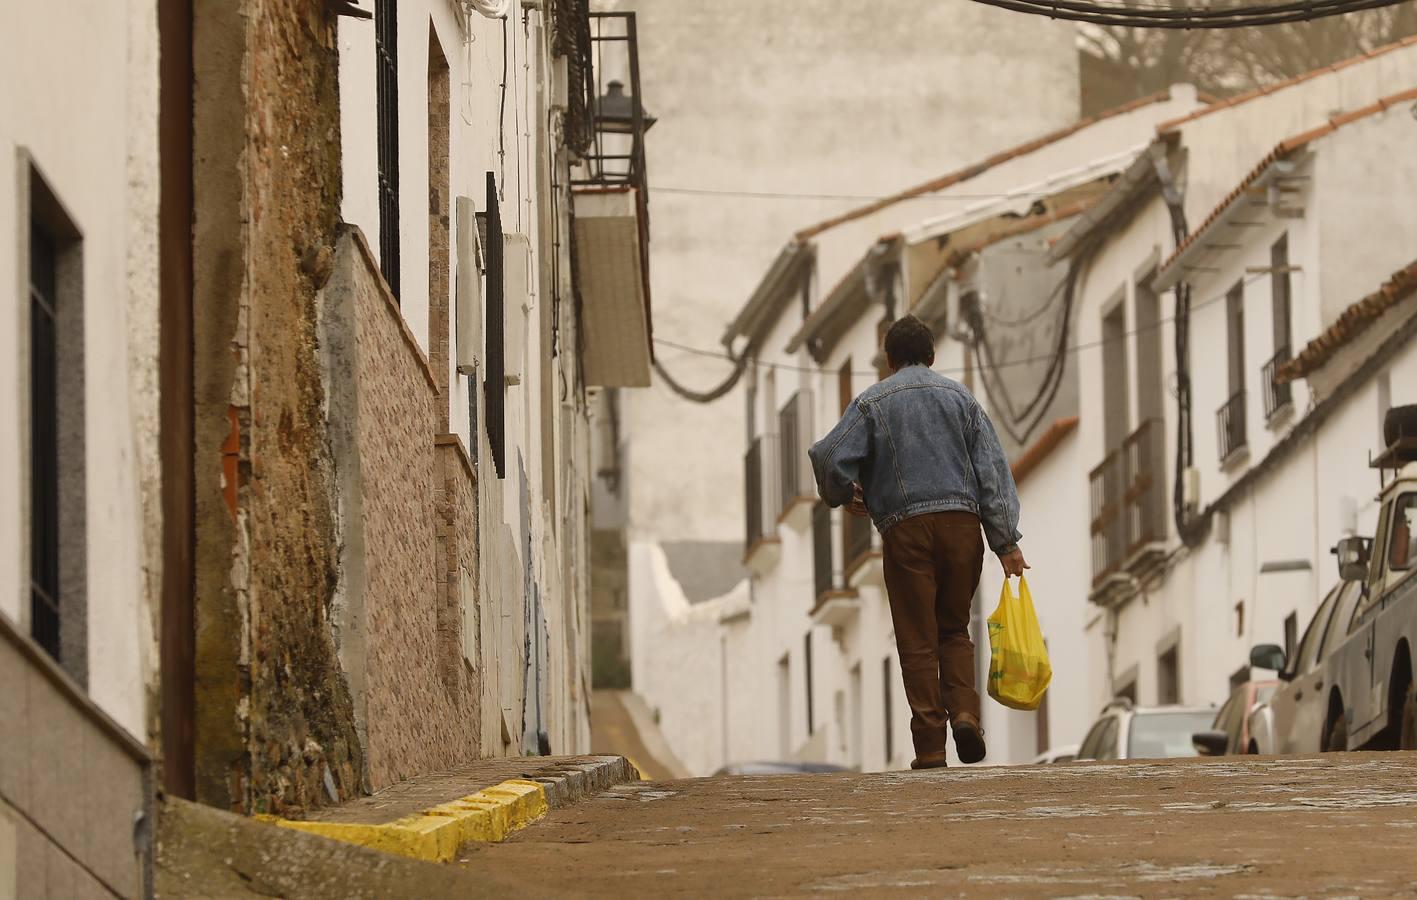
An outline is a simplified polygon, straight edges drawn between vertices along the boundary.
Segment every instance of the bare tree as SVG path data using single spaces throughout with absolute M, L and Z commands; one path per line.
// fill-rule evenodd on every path
M 1184 81 L 1221 98 L 1271 84 L 1336 62 L 1417 33 L 1417 3 L 1407 2 L 1389 7 L 1311 21 L 1251 28 L 1189 31 L 1082 25 L 1078 34 L 1083 66 L 1084 114 L 1089 114 Z M 1253 0 L 1226 0 L 1226 5 L 1249 3 Z M 1140 5 L 1137 0 L 1128 0 L 1128 6 Z

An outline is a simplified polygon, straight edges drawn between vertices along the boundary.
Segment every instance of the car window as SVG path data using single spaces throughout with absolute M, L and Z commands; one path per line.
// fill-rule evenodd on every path
M 1387 565 L 1391 571 L 1405 571 L 1412 567 L 1417 556 L 1417 493 L 1409 493 L 1401 495 L 1394 504 L 1388 544 Z
M 1129 758 L 1172 758 L 1197 756 L 1191 736 L 1197 732 L 1209 730 L 1213 714 L 1206 710 L 1179 712 L 1156 712 L 1135 715 L 1132 719 L 1128 751 Z
M 1315 665 L 1327 624 L 1330 620 L 1339 591 L 1336 587 L 1325 599 L 1310 623 L 1301 642 L 1296 661 L 1291 665 L 1290 672 L 1294 674 L 1304 674 L 1311 670 Z
M 1327 633 L 1318 656 L 1319 661 L 1326 659 L 1346 638 L 1351 630 L 1352 622 L 1361 594 L 1361 585 L 1357 582 L 1346 582 L 1339 589 L 1339 597 L 1334 607 L 1335 611 L 1327 628 Z
M 1119 721 L 1118 717 L 1112 716 L 1106 720 L 1095 757 L 1099 760 L 1114 760 L 1118 758 L 1118 741 Z
M 1216 715 L 1210 729 L 1229 733 L 1237 725 L 1244 706 L 1244 696 L 1248 690 L 1248 684 L 1234 690 Z
M 1362 605 L 1368 606 L 1379 597 L 1381 592 L 1377 589 L 1381 584 L 1385 571 L 1385 564 L 1388 554 L 1383 552 L 1383 548 L 1388 547 L 1389 537 L 1390 506 L 1384 505 L 1381 510 L 1370 561 L 1367 582 L 1371 589 L 1368 596 L 1369 602 Z
M 1102 734 L 1110 717 L 1105 717 L 1095 723 L 1088 733 L 1080 747 L 1078 754 L 1080 759 L 1095 759 Z

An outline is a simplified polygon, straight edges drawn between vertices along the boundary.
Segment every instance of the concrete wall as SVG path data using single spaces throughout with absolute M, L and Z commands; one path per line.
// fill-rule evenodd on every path
M 70 336 L 69 346 L 82 346 L 82 383 L 68 389 L 81 395 L 81 421 L 72 424 L 85 436 L 72 465 L 82 472 L 84 487 L 77 516 L 84 524 L 74 544 L 64 539 L 64 552 L 81 564 L 69 583 L 89 588 L 74 590 L 65 620 L 67 669 L 86 683 L 94 701 L 140 741 L 148 735 L 148 698 L 156 683 L 155 621 L 160 567 L 160 511 L 157 499 L 157 181 L 157 29 L 155 4 L 134 0 L 94 10 L 71 2 L 14 10 L 0 43 L 0 276 L 7 285 L 0 307 L 0 354 L 8 361 L 0 375 L 0 498 L 0 570 L 9 573 L 10 588 L 0 593 L 0 613 L 29 632 L 29 402 L 30 380 L 28 263 L 31 165 L 55 196 L 82 239 L 74 299 L 82 302 L 81 334 Z M 69 64 L 78 56 L 87 62 L 81 69 Z

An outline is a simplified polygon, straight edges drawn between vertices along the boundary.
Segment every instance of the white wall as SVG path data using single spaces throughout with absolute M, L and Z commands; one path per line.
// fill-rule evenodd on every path
M 482 648 L 492 681 L 483 699 L 491 717 L 484 730 L 497 734 L 496 709 L 501 708 L 515 736 L 511 752 L 517 752 L 525 697 L 527 629 L 547 635 L 541 718 L 556 752 L 575 752 L 588 747 L 588 703 L 580 687 L 589 683 L 589 612 L 587 503 L 590 468 L 587 412 L 576 389 L 567 390 L 549 419 L 552 429 L 544 434 L 540 403 L 543 376 L 575 382 L 574 353 L 562 352 L 547 370 L 542 367 L 541 304 L 554 302 L 542 280 L 543 254 L 558 253 L 561 295 L 570 297 L 565 214 L 570 206 L 562 171 L 549 186 L 540 176 L 553 151 L 543 127 L 550 106 L 549 41 L 543 12 L 516 4 L 505 23 L 476 14 L 461 16 L 447 0 L 403 0 L 398 4 L 401 309 L 410 330 L 426 354 L 431 346 L 429 285 L 428 72 L 431 30 L 450 68 L 450 203 L 467 196 L 478 211 L 486 210 L 486 172 L 496 173 L 503 232 L 529 237 L 527 306 L 509 297 L 506 313 L 508 374 L 519 374 L 521 383 L 506 390 L 505 478 L 496 479 L 485 429 L 469 423 L 468 379 L 457 374 L 455 277 L 449 277 L 449 427 L 475 455 L 478 469 L 481 614 L 494 620 L 484 631 L 494 646 Z M 339 30 L 343 171 L 342 218 L 362 230 L 377 255 L 379 249 L 378 174 L 374 22 L 344 18 Z M 574 346 L 574 303 L 560 304 L 561 350 Z M 551 215 L 554 192 L 561 216 L 548 231 L 563 234 L 558 247 L 542 246 L 541 217 Z M 554 499 L 545 488 L 541 469 L 543 441 L 554 442 Z M 454 215 L 450 221 L 450 264 L 455 266 L 461 238 Z M 540 589 L 542 613 L 537 617 L 527 586 L 526 572 Z M 508 268 L 524 262 L 508 252 Z M 507 85 L 503 107 L 504 52 Z
M 160 577 L 156 548 L 145 543 L 161 537 L 156 477 L 157 229 L 157 30 L 154 4 L 133 0 L 97 6 L 70 2 L 15 6 L 0 37 L 0 272 L 9 286 L 0 301 L 0 359 L 0 450 L 0 570 L 9 573 L 11 588 L 0 593 L 0 612 L 26 627 L 29 621 L 28 482 L 29 313 L 26 260 L 19 252 L 29 242 L 23 196 L 28 192 L 27 153 L 82 233 L 84 299 L 86 536 L 89 690 L 96 703 L 140 740 L 146 737 L 146 693 L 155 671 L 153 606 Z

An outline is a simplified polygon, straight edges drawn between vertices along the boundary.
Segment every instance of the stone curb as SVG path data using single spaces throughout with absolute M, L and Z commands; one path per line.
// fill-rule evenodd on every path
M 451 800 L 391 822 L 375 824 L 299 821 L 264 815 L 254 817 L 284 827 L 424 861 L 450 862 L 463 844 L 471 842 L 498 842 L 544 816 L 551 809 L 566 807 L 615 785 L 641 778 L 636 768 L 622 756 L 595 757 L 586 762 L 545 767 L 463 797 Z

